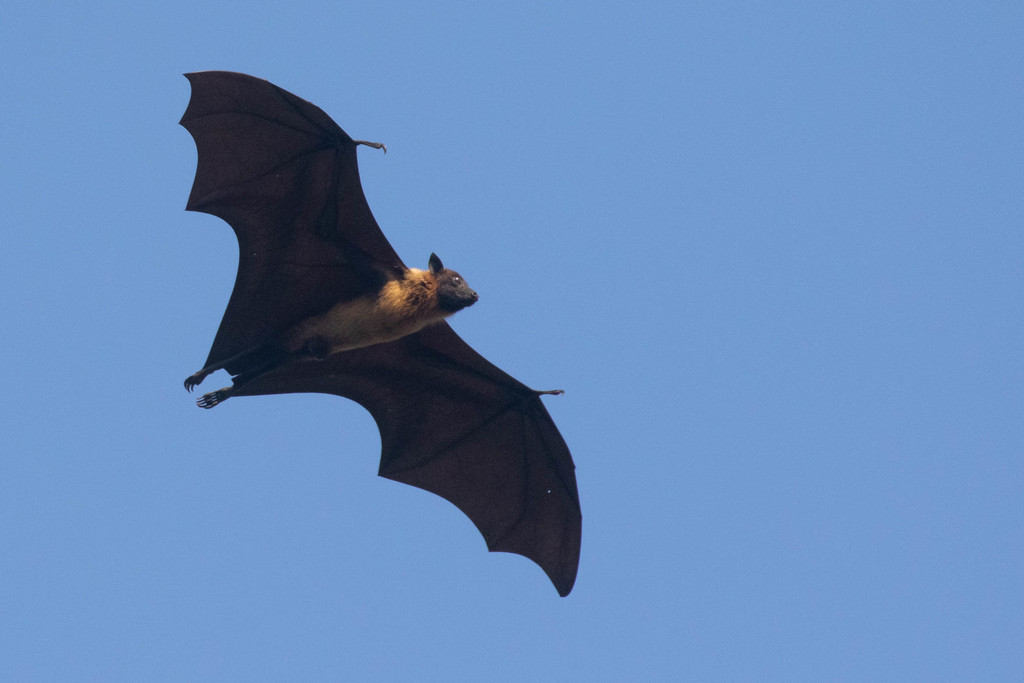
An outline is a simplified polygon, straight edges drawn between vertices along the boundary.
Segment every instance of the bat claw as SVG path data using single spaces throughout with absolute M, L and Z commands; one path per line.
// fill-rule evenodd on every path
M 357 145 L 364 145 L 376 149 L 381 149 L 386 155 L 387 151 L 387 148 L 385 144 L 380 142 L 373 142 L 361 140 L 352 140 Z

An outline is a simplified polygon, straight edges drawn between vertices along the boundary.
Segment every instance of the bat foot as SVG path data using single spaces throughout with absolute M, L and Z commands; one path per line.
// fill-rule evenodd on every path
M 201 371 L 191 375 L 185 379 L 184 384 L 185 389 L 190 393 L 196 385 L 201 384 L 207 375 Z
M 219 404 L 231 396 L 233 392 L 233 387 L 226 387 L 216 391 L 208 393 L 199 398 L 196 402 L 198 406 L 205 409 L 209 409 Z

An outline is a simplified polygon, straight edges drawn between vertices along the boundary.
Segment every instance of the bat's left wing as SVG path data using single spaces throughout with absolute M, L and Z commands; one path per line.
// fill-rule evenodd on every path
M 211 71 L 186 74 L 193 92 L 180 122 L 194 138 L 198 154 L 196 175 L 186 209 L 216 215 L 230 224 L 239 241 L 239 269 L 233 291 L 206 364 L 218 364 L 267 341 L 300 321 L 323 312 L 335 303 L 366 294 L 379 284 L 366 276 L 377 269 L 403 270 L 403 264 L 379 228 L 364 196 L 357 168 L 357 144 L 319 107 L 265 80 L 233 72 Z M 226 369 L 234 375 L 243 368 L 228 363 Z
M 466 514 L 480 530 L 490 550 L 520 554 L 541 565 L 562 597 L 571 591 L 578 569 L 582 521 L 573 460 L 563 439 L 536 392 L 503 372 L 470 348 L 445 322 L 399 340 L 333 355 L 324 361 L 291 362 L 239 388 L 236 395 L 314 392 L 334 394 L 355 400 L 369 410 L 378 425 L 383 443 L 379 475 L 421 488 L 446 498 Z

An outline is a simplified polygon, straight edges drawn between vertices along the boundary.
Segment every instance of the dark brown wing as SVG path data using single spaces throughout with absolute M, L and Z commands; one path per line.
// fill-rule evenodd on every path
M 540 564 L 562 596 L 569 594 L 576 577 L 581 541 L 581 514 L 572 458 L 566 445 L 537 394 L 484 359 L 443 323 L 397 341 L 337 354 L 324 361 L 292 362 L 237 388 L 236 395 L 318 392 L 348 397 L 368 409 L 379 427 L 382 443 L 381 476 L 418 487 L 444 497 L 465 513 L 483 534 L 489 550 L 518 553 Z
M 309 316 L 323 312 L 334 303 L 363 294 L 375 286 L 366 276 L 376 268 L 395 269 L 403 265 L 374 220 L 360 185 L 354 141 L 318 107 L 266 81 L 242 74 L 214 71 L 185 74 L 192 86 L 192 97 L 180 122 L 195 139 L 198 152 L 197 173 L 186 209 L 216 215 L 230 224 L 239 240 L 240 258 L 236 283 L 206 365 L 219 362 L 257 346 Z

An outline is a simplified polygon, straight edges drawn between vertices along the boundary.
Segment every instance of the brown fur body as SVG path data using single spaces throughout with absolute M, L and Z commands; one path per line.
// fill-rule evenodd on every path
M 289 332 L 285 345 L 287 352 L 297 352 L 307 348 L 315 348 L 325 355 L 395 340 L 416 332 L 428 325 L 438 322 L 456 312 L 442 309 L 437 296 L 438 280 L 432 272 L 416 269 L 408 269 L 403 278 L 388 281 L 377 293 L 337 304 L 325 313 L 304 320 Z

